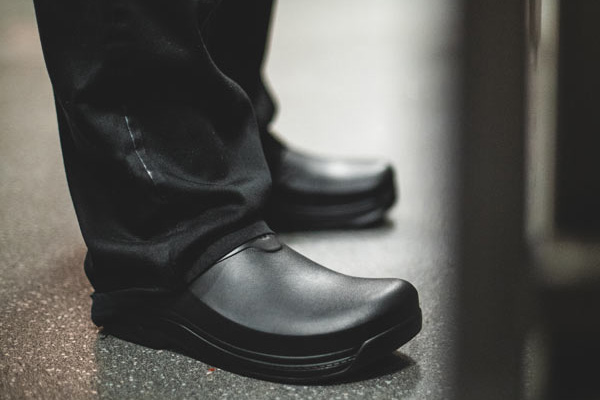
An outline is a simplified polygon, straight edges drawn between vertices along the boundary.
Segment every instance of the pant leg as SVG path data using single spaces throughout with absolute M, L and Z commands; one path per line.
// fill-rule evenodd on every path
M 262 72 L 264 58 L 268 44 L 270 23 L 273 6 L 273 0 L 221 0 L 204 29 L 207 46 L 213 59 L 218 67 L 228 76 L 241 86 L 251 99 L 259 127 L 264 131 L 275 114 L 275 104 L 264 83 Z
M 207 46 L 211 56 L 219 68 L 243 88 L 251 100 L 260 130 L 263 149 L 271 167 L 276 166 L 282 144 L 269 133 L 269 126 L 276 112 L 276 104 L 265 82 L 263 71 L 265 54 L 268 48 L 270 25 L 274 4 L 274 0 L 222 0 L 204 29 Z
M 270 177 L 260 143 L 257 123 L 250 100 L 242 88 L 215 66 L 206 48 L 202 32 L 218 1 L 201 0 L 35 0 L 37 19 L 47 67 L 55 93 L 62 149 L 69 186 L 83 236 L 88 248 L 86 271 L 96 291 L 105 292 L 136 287 L 173 289 L 185 284 L 232 248 L 251 238 L 270 231 L 261 218 L 263 204 L 270 188 Z

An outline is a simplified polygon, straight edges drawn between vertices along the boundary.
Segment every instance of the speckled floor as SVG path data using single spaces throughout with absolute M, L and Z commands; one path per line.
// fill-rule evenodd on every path
M 394 276 L 410 280 L 419 288 L 424 316 L 424 329 L 416 339 L 350 382 L 319 386 L 282 385 L 237 376 L 175 353 L 147 349 L 110 337 L 104 337 L 89 320 L 90 289 L 81 267 L 85 251 L 68 194 L 61 159 L 51 92 L 39 45 L 32 4 L 22 0 L 2 0 L 0 8 L 0 399 L 172 399 L 294 399 L 447 399 L 451 395 L 454 282 L 453 247 L 454 215 L 452 131 L 453 107 L 456 24 L 456 4 L 446 0 L 381 0 L 281 1 L 277 8 L 268 73 L 282 105 L 276 129 L 289 142 L 303 149 L 322 154 L 389 158 L 396 166 L 401 187 L 401 203 L 394 208 L 386 225 L 369 230 L 285 234 L 284 239 L 293 247 L 329 267 L 350 274 L 375 277 Z

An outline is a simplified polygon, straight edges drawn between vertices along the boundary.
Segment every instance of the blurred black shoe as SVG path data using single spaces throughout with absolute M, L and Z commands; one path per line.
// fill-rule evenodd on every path
M 272 228 L 281 231 L 311 229 L 358 228 L 369 226 L 381 222 L 396 200 L 396 188 L 393 169 L 389 163 L 371 160 L 353 160 L 315 157 L 288 148 L 270 134 L 262 134 L 263 146 L 273 181 L 272 192 L 266 211 L 266 220 Z

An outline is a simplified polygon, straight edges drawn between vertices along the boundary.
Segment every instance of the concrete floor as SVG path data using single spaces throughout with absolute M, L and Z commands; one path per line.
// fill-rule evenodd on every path
M 50 86 L 43 62 L 31 3 L 23 0 L 3 0 L 0 4 L 0 294 L 0 399 L 97 399 L 196 399 L 294 399 L 448 399 L 452 389 L 454 270 L 453 260 L 454 198 L 453 103 L 457 29 L 456 4 L 446 0 L 377 0 L 281 1 L 277 8 L 267 75 L 282 105 L 276 129 L 286 141 L 312 153 L 389 158 L 397 169 L 402 198 L 385 225 L 371 230 L 285 234 L 284 239 L 293 247 L 329 267 L 350 274 L 373 277 L 394 276 L 412 281 L 420 291 L 425 328 L 414 340 L 352 382 L 320 386 L 281 385 L 237 376 L 175 353 L 151 350 L 100 334 L 89 318 L 91 289 L 81 269 L 85 250 L 76 222 L 63 171 Z

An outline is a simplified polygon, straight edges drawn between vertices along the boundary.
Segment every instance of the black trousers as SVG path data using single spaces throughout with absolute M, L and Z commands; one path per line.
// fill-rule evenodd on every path
M 231 249 L 251 238 L 270 232 L 261 215 L 272 182 L 261 141 L 274 112 L 274 105 L 263 83 L 261 71 L 272 5 L 268 0 L 34 0 L 44 56 L 55 94 L 60 136 L 68 182 L 81 230 L 88 249 L 85 270 L 97 292 L 109 292 L 131 288 L 158 288 L 176 290 L 194 278 Z M 277 150 L 268 137 L 264 137 L 266 154 Z

